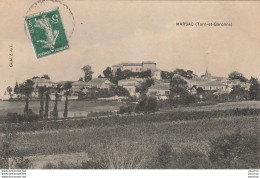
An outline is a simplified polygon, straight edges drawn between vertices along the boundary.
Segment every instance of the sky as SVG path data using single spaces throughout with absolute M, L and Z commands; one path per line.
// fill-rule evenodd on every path
M 83 76 L 82 67 L 90 64 L 96 78 L 107 67 L 123 62 L 131 62 L 154 61 L 159 69 L 171 71 L 177 68 L 182 68 L 186 70 L 191 70 L 196 74 L 200 75 L 204 74 L 207 67 L 210 73 L 215 76 L 226 76 L 231 72 L 236 70 L 242 73 L 248 78 L 252 76 L 260 78 L 260 35 L 259 31 L 260 23 L 260 2 L 231 1 L 227 2 L 221 1 L 173 1 L 81 1 L 69 0 L 62 1 L 72 11 L 73 17 L 65 6 L 56 2 L 48 2 L 29 7 L 37 1 L 33 0 L 11 0 L 9 1 L 0 1 L 1 28 L 0 37 L 0 98 L 8 85 L 13 86 L 17 80 L 19 84 L 30 77 L 48 74 L 53 82 L 69 80 L 74 82 Z M 64 27 L 68 38 L 72 34 L 69 40 L 70 49 L 41 59 L 36 59 L 31 42 L 24 28 L 24 20 L 25 16 L 59 6 Z M 216 27 L 176 26 L 176 22 L 217 22 L 232 23 L 232 27 Z M 13 44 L 13 67 L 9 67 L 9 44 Z

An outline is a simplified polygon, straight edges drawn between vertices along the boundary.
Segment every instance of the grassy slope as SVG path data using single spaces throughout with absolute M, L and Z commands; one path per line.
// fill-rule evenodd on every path
M 215 118 L 199 120 L 195 120 L 171 122 L 167 121 L 161 122 L 140 122 L 138 123 L 134 122 L 127 125 L 121 124 L 107 125 L 85 126 L 81 128 L 68 128 L 56 130 L 49 130 L 33 132 L 18 133 L 15 139 L 14 145 L 20 150 L 24 151 L 25 155 L 37 156 L 35 157 L 29 157 L 34 160 L 35 165 L 43 165 L 45 160 L 41 159 L 47 155 L 56 155 L 55 159 L 58 160 L 76 162 L 85 158 L 79 159 L 78 153 L 86 153 L 86 160 L 88 154 L 90 158 L 99 158 L 105 155 L 106 146 L 112 143 L 118 143 L 127 142 L 131 149 L 139 151 L 144 155 L 145 159 L 149 160 L 155 153 L 159 145 L 166 142 L 174 146 L 174 149 L 178 150 L 187 145 L 193 147 L 197 148 L 202 152 L 206 153 L 208 149 L 208 139 L 214 137 L 235 131 L 239 127 L 244 131 L 255 130 L 259 130 L 259 123 L 260 115 L 256 116 L 225 116 L 225 118 Z M 228 103 L 210 106 L 182 108 L 181 111 L 216 110 L 222 110 L 234 108 L 260 108 L 260 102 L 256 102 L 245 102 L 232 104 Z M 48 161 L 52 162 L 52 160 L 46 157 L 45 162 Z M 62 156 L 57 155 L 62 153 Z
M 208 149 L 208 139 L 217 136 L 235 131 L 239 127 L 246 131 L 258 129 L 259 120 L 259 116 L 246 117 L 232 117 L 220 119 L 201 120 L 193 121 L 164 122 L 162 123 L 141 123 L 122 126 L 104 127 L 91 127 L 80 129 L 63 130 L 55 131 L 32 133 L 31 132 L 18 135 L 15 142 L 16 147 L 23 151 L 27 155 L 34 155 L 41 154 L 48 155 L 52 154 L 69 153 L 86 152 L 92 158 L 99 158 L 104 156 L 104 147 L 108 144 L 125 141 L 130 145 L 134 145 L 136 150 L 142 150 L 147 160 L 149 159 L 156 150 L 159 145 L 165 142 L 174 145 L 174 149 L 180 149 L 184 146 L 190 146 L 198 148 L 202 152 L 206 153 Z

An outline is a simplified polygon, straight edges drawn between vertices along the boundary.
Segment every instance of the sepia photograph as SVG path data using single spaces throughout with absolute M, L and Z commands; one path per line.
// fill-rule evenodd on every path
M 259 135 L 260 105 L 260 3 L 256 1 L 127 1 L 55 0 L 11 0 L 0 2 L 1 22 L 0 47 L 0 167 L 3 176 L 8 176 L 8 170 L 81 170 L 89 169 L 164 170 L 231 170 L 254 170 L 246 173 L 246 177 L 258 178 L 260 165 Z M 16 173 L 22 177 L 22 171 Z

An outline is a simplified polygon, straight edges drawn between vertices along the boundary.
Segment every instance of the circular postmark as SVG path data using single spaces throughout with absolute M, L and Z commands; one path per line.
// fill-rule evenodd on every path
M 75 27 L 75 19 L 73 14 L 70 8 L 63 2 L 59 0 L 38 0 L 38 1 L 32 4 L 27 11 L 25 17 L 32 14 L 39 13 L 43 12 L 49 9 L 51 9 L 55 7 L 58 7 L 61 14 L 64 27 L 66 30 L 68 38 L 71 38 L 72 34 L 73 35 Z M 28 38 L 30 39 L 26 26 L 26 22 L 24 20 L 24 29 Z

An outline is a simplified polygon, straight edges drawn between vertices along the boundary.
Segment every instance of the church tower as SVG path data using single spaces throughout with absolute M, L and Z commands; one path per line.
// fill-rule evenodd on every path
M 211 81 L 211 75 L 208 71 L 208 67 L 207 66 L 206 71 L 204 77 L 205 80 Z

